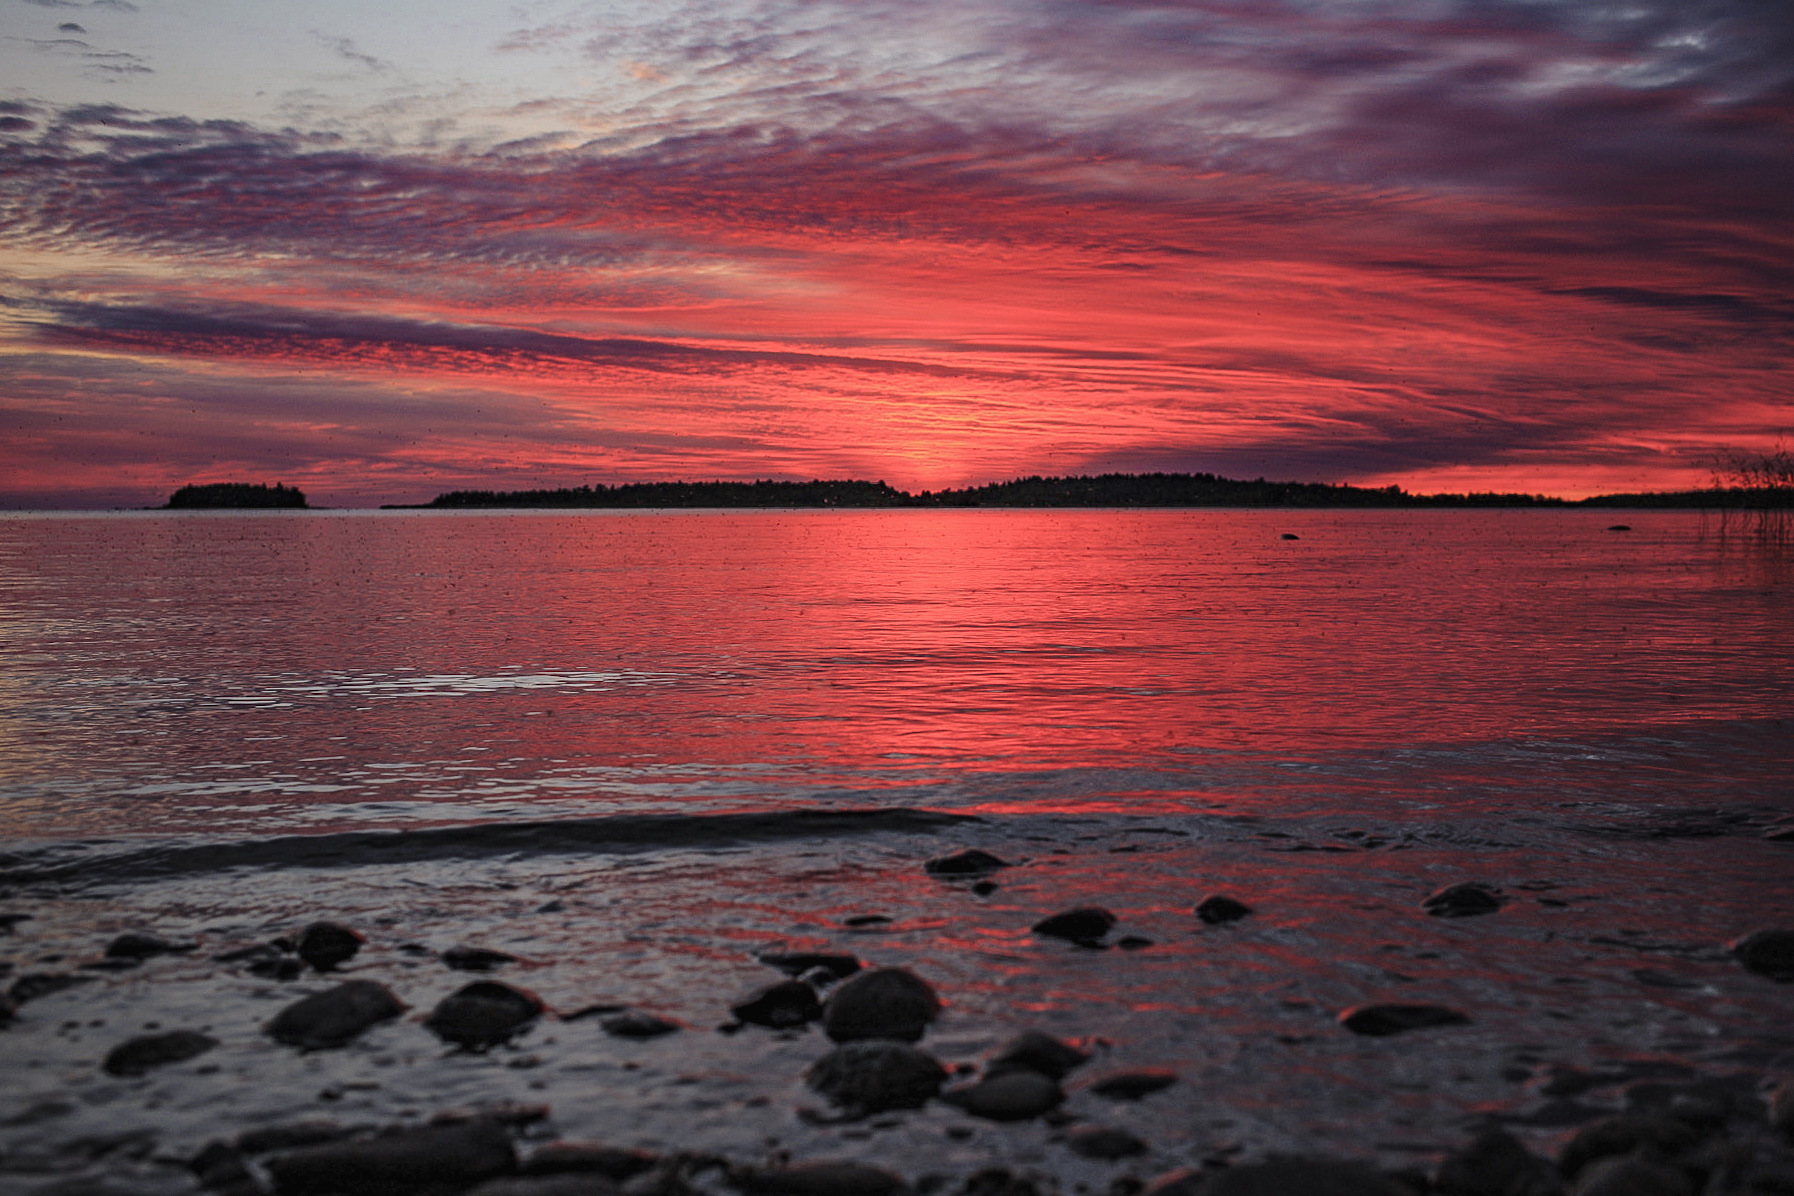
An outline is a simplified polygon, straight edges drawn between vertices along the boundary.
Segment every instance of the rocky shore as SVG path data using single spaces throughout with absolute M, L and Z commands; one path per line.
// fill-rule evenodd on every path
M 1148 1108 L 1168 1100 L 1224 1105 L 1229 1095 L 1174 1067 L 1113 1063 L 1103 1040 L 1026 1027 L 971 1055 L 936 1030 L 956 998 L 913 967 L 873 965 L 852 952 L 763 949 L 752 953 L 765 978 L 733 996 L 714 996 L 715 1021 L 703 1025 L 620 1001 L 556 1008 L 523 982 L 533 962 L 510 952 L 463 944 L 435 951 L 393 932 L 320 919 L 267 941 L 219 943 L 143 927 L 117 934 L 86 959 L 30 951 L 31 909 L 0 910 L 15 961 L 1 964 L 0 1048 L 48 1036 L 108 1043 L 96 1067 L 113 1086 L 88 1100 L 120 1109 L 111 1131 L 33 1149 L 28 1131 L 68 1115 L 73 1102 L 51 1095 L 6 1111 L 0 1192 L 53 1196 L 211 1192 L 234 1196 L 675 1196 L 740 1193 L 776 1196 L 1044 1196 L 1062 1191 L 1103 1196 L 1705 1196 L 1724 1193 L 1794 1193 L 1794 1092 L 1786 1057 L 1748 1060 L 1722 1070 L 1651 1060 L 1597 1070 L 1511 1053 L 1504 1066 L 1527 1096 L 1434 1137 L 1456 1139 L 1409 1167 L 1378 1166 L 1373 1158 L 1284 1152 L 1259 1156 L 1223 1140 L 1196 1154 L 1154 1142 Z M 147 1108 L 183 1100 L 180 1078 L 218 1077 L 217 1057 L 233 1046 L 279 1052 L 239 1074 L 239 1100 L 254 1098 L 254 1068 L 285 1058 L 327 1079 L 328 1061 L 364 1049 L 377 1067 L 499 1067 L 487 1077 L 530 1075 L 556 1046 L 549 1030 L 594 1032 L 631 1049 L 689 1052 L 693 1042 L 738 1043 L 751 1074 L 731 1077 L 733 1109 L 762 1110 L 798 1092 L 794 1120 L 810 1133 L 801 1151 L 773 1137 L 749 1154 L 592 1135 L 551 1101 L 518 1101 L 508 1081 L 466 1103 L 380 1119 L 338 1115 L 371 1080 L 325 1083 L 315 1109 L 186 1145 L 132 1124 L 126 1105 L 148 1092 Z M 111 1010 L 139 1007 L 162 966 L 180 964 L 257 982 L 264 1005 L 228 1025 L 224 1010 L 192 1008 L 192 1025 L 148 1024 L 132 1035 L 82 1003 L 83 992 L 112 991 Z M 1392 1000 L 1333 1010 L 1334 1033 L 1448 1069 L 1460 1063 L 1444 1043 L 1476 1020 L 1452 1005 Z M 1032 942 L 1119 961 L 1156 947 L 1107 908 L 1091 904 L 1059 910 L 1028 927 Z M 1727 967 L 1773 987 L 1794 981 L 1794 930 L 1769 927 L 1729 943 Z M 917 875 L 974 899 L 993 894 L 1008 863 L 974 848 L 913 865 Z M 1500 919 L 1512 894 L 1464 880 L 1435 890 L 1416 903 L 1423 920 Z M 1251 925 L 1260 898 L 1249 892 L 1208 892 L 1186 909 L 1190 924 L 1211 929 Z M 365 951 L 377 947 L 422 976 L 456 974 L 452 990 L 425 1002 L 424 988 L 359 974 Z M 863 1143 L 902 1131 L 918 1144 L 937 1134 L 943 1151 L 905 1150 L 902 1165 L 868 1160 Z M 1033 1135 L 1031 1151 L 1004 1150 L 982 1167 L 964 1145 L 1008 1133 Z M 877 931 L 889 917 L 862 913 L 845 931 Z M 626 1076 L 646 1065 L 626 1057 L 610 1075 Z M 629 1124 L 626 1106 L 603 1129 Z

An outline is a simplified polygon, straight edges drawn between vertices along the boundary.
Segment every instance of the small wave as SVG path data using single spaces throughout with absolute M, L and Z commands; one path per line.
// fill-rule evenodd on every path
M 87 885 L 148 880 L 237 869 L 334 868 L 457 858 L 725 846 L 736 843 L 883 833 L 928 832 L 981 820 L 973 816 L 906 807 L 879 809 L 808 810 L 687 815 L 638 815 L 522 822 L 494 822 L 414 830 L 348 832 L 207 843 L 181 841 L 106 853 L 113 843 L 60 844 L 0 854 L 0 891 L 39 885 Z

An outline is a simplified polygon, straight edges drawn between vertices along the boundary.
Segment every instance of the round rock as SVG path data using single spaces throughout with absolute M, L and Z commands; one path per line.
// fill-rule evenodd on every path
M 103 1068 L 107 1073 L 117 1076 L 139 1076 L 154 1067 L 185 1061 L 208 1051 L 218 1044 L 216 1039 L 195 1031 L 178 1030 L 165 1033 L 134 1038 L 113 1049 L 105 1058 Z
M 1731 948 L 1732 953 L 1747 970 L 1780 982 L 1794 981 L 1794 930 L 1778 928 L 1758 931 L 1736 941 Z
M 1604 1160 L 1587 1168 L 1572 1190 L 1572 1196 L 1695 1196 L 1695 1188 L 1680 1171 L 1646 1157 L 1627 1157 Z
M 1204 924 L 1217 925 L 1242 919 L 1253 912 L 1251 907 L 1233 898 L 1224 895 L 1216 894 L 1207 897 L 1195 907 L 1194 913 Z
M 1498 911 L 1502 905 L 1500 898 L 1487 886 L 1472 882 L 1464 882 L 1438 890 L 1424 899 L 1421 904 L 1427 914 L 1438 917 L 1463 917 L 1483 915 Z
M 279 1042 L 305 1049 L 320 1049 L 344 1045 L 373 1025 L 400 1016 L 406 1008 L 385 986 L 370 980 L 352 980 L 320 993 L 303 998 L 282 1010 L 266 1025 L 266 1032 Z
M 988 1077 L 959 1095 L 959 1103 L 971 1115 L 998 1121 L 1016 1121 L 1034 1118 L 1052 1110 L 1060 1104 L 1064 1095 L 1057 1082 L 1041 1074 L 1024 1069 L 1016 1069 Z
M 976 849 L 970 849 L 950 855 L 929 860 L 924 865 L 926 872 L 932 875 L 953 877 L 986 875 L 1009 866 L 1007 862 L 989 853 Z
M 1075 1128 L 1066 1134 L 1066 1144 L 1075 1153 L 1083 1157 L 1111 1161 L 1145 1154 L 1148 1148 L 1145 1142 L 1126 1130 L 1108 1126 L 1084 1125 Z
M 1066 939 L 1083 944 L 1100 940 L 1116 923 L 1117 919 L 1111 912 L 1100 907 L 1080 907 L 1053 915 L 1034 924 L 1031 929 L 1035 934 Z
M 305 927 L 298 940 L 295 950 L 300 959 L 319 972 L 328 972 L 350 959 L 359 951 L 364 941 L 363 936 L 349 928 L 331 922 L 315 922 Z
M 1031 1030 L 1023 1033 L 1005 1044 L 991 1061 L 985 1072 L 990 1075 L 1017 1068 L 1027 1069 L 1058 1080 L 1090 1059 L 1090 1055 L 1076 1047 L 1038 1031 Z
M 505 964 L 517 962 L 517 957 L 503 952 L 482 948 L 461 946 L 442 951 L 440 958 L 442 963 L 454 970 L 473 972 L 487 972 Z
M 139 932 L 127 932 L 116 937 L 108 945 L 105 951 L 106 958 L 116 960 L 142 960 L 158 955 L 193 951 L 196 945 L 175 943 L 151 934 Z
M 481 1050 L 506 1041 L 530 1026 L 541 1016 L 545 1006 L 535 995 L 495 981 L 475 981 L 440 1001 L 424 1024 L 443 1039 L 469 1049 Z
M 652 1038 L 675 1032 L 682 1028 L 678 1022 L 641 1010 L 632 1010 L 601 1020 L 600 1025 L 604 1032 L 615 1037 L 640 1040 Z
M 1178 1076 L 1174 1071 L 1160 1068 L 1141 1068 L 1111 1074 L 1092 1083 L 1088 1090 L 1094 1094 L 1111 1099 L 1128 1100 L 1137 1100 L 1170 1087 L 1177 1082 Z
M 731 1014 L 740 1021 L 773 1028 L 789 1028 L 803 1025 L 822 1016 L 822 1006 L 813 987 L 803 980 L 786 980 L 755 988 L 731 1006 Z
M 824 1008 L 824 1030 L 837 1043 L 868 1038 L 887 1038 L 913 1042 L 921 1038 L 940 1010 L 940 1002 L 932 987 L 912 972 L 899 968 L 880 968 L 856 974 L 834 991 Z
M 1564 1187 L 1555 1167 L 1550 1161 L 1532 1154 L 1513 1134 L 1497 1129 L 1482 1134 L 1466 1147 L 1451 1154 L 1441 1163 L 1434 1186 L 1441 1196 L 1558 1196 Z
M 1471 1019 L 1461 1012 L 1443 1006 L 1423 1004 L 1389 1003 L 1359 1006 L 1345 1012 L 1340 1017 L 1341 1026 L 1354 1033 L 1365 1036 L 1382 1037 L 1415 1030 L 1469 1024 Z
M 889 1040 L 873 1039 L 844 1043 L 811 1066 L 805 1075 L 807 1085 L 841 1107 L 866 1113 L 920 1107 L 938 1093 L 948 1074 L 938 1061 L 913 1046 Z

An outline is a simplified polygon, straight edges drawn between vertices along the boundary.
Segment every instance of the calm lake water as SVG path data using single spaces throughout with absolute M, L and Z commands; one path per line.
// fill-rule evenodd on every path
M 1794 809 L 1794 556 L 1758 527 L 1689 511 L 1164 511 L 0 514 L 0 906 L 35 914 L 0 945 L 15 972 L 74 966 L 122 928 L 185 936 L 206 948 L 29 1003 L 9 1034 L 0 1134 L 46 1175 L 75 1166 L 65 1144 L 135 1126 L 173 1147 L 298 1114 L 381 1120 L 497 1098 L 547 1100 L 564 1132 L 641 1146 L 696 1141 L 724 1151 L 867 1157 L 910 1173 L 998 1159 L 1107 1184 L 1116 1166 L 1073 1159 L 1039 1123 L 995 1128 L 941 1106 L 852 1130 L 805 1121 L 801 1070 L 826 1048 L 820 1036 L 716 1035 L 734 990 L 769 977 L 752 955 L 769 947 L 840 950 L 913 967 L 942 989 L 950 1014 L 924 1045 L 948 1061 L 974 1061 L 1021 1027 L 1104 1041 L 1093 1071 L 1143 1063 L 1177 1067 L 1183 1083 L 1126 1111 L 1154 1149 L 1130 1174 L 1281 1149 L 1329 1149 L 1409 1165 L 1459 1141 L 1480 1116 L 1537 1116 L 1552 1066 L 1679 1068 L 1746 1081 L 1794 1063 L 1789 987 L 1741 971 L 1723 949 L 1739 933 L 1794 920 L 1794 845 L 1763 837 Z M 369 932 L 356 973 L 387 981 L 420 1012 L 465 980 L 415 949 L 478 943 L 526 957 L 509 975 L 564 1011 L 610 999 L 678 1017 L 690 1032 L 623 1045 L 586 1023 L 548 1021 L 506 1053 L 448 1057 L 414 1020 L 384 1026 L 347 1051 L 298 1058 L 256 1031 L 278 1004 L 322 985 L 250 978 L 209 957 L 327 915 Z M 208 1025 L 222 1045 L 206 1057 L 132 1082 L 98 1074 L 94 1061 L 142 1021 Z M 1351 1004 L 1394 999 L 1450 1003 L 1474 1024 L 1395 1040 L 1356 1040 L 1334 1021 Z M 1039 916 L 1082 903 L 1109 906 L 1147 948 L 1088 952 L 1028 934 Z M 1015 862 L 987 896 L 922 875 L 920 861 L 968 845 Z M 1418 900 L 1464 878 L 1499 886 L 1507 905 L 1485 919 L 1428 919 Z M 1238 926 L 1203 927 L 1190 907 L 1218 890 L 1256 907 Z M 106 1154 L 83 1167 L 132 1167 L 139 1186 L 188 1182 Z M 1079 1117 L 1114 1111 L 1074 1092 Z M 857 812 L 824 827 L 801 812 Z

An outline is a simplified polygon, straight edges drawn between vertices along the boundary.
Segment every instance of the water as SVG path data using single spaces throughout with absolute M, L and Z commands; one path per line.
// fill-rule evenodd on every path
M 938 1105 L 877 1128 L 813 1125 L 800 1072 L 826 1048 L 819 1035 L 713 1034 L 737 988 L 771 977 L 751 956 L 771 946 L 835 949 L 913 967 L 942 989 L 950 1012 L 924 1045 L 947 1061 L 974 1061 L 1024 1026 L 1105 1041 L 1090 1074 L 1146 1061 L 1178 1067 L 1181 1085 L 1124 1111 L 1155 1149 L 1118 1170 L 1142 1176 L 1207 1158 L 1317 1148 L 1412 1165 L 1457 1142 L 1480 1117 L 1537 1115 L 1552 1065 L 1693 1069 L 1745 1083 L 1793 1064 L 1788 987 L 1742 972 L 1723 949 L 1736 934 L 1794 920 L 1792 846 L 1762 836 L 1794 811 L 1794 565 L 1783 542 L 1692 514 L 1576 511 L 765 511 L 733 513 L 226 513 L 0 516 L 0 881 L 8 909 L 36 915 L 0 946 L 18 971 L 68 968 L 124 928 L 191 936 L 205 949 L 29 1003 L 11 1030 L 0 1140 L 45 1176 L 81 1167 L 184 1190 L 153 1158 L 247 1126 L 318 1113 L 381 1122 L 499 1098 L 547 1101 L 561 1132 L 633 1145 L 700 1144 L 736 1156 L 856 1157 L 949 1174 L 994 1160 L 1106 1185 L 1119 1168 L 1072 1158 L 1041 1123 L 994 1127 Z M 355 972 L 386 981 L 420 1012 L 467 978 L 402 947 L 478 943 L 527 957 L 505 974 L 564 1011 L 611 999 L 679 1017 L 691 1031 L 642 1045 L 554 1019 L 490 1056 L 449 1055 L 413 1020 L 381 1027 L 349 1050 L 299 1058 L 256 1032 L 274 1008 L 321 983 L 257 981 L 208 958 L 325 915 L 370 932 Z M 212 1026 L 218 1050 L 136 1081 L 107 1078 L 94 1063 L 144 1021 Z M 1472 1014 L 1473 1026 L 1388 1040 L 1355 1039 L 1334 1024 L 1341 1009 L 1377 999 L 1442 1001 Z M 1092 902 L 1111 907 L 1148 948 L 1087 952 L 1028 934 L 1044 913 Z M 921 859 L 975 845 L 1017 862 L 987 897 L 921 875 Z M 1420 897 L 1461 878 L 1502 887 L 1501 914 L 1451 922 L 1421 915 Z M 1211 890 L 1241 895 L 1259 911 L 1237 927 L 1205 928 L 1189 912 Z M 140 1159 L 78 1143 L 136 1129 L 159 1144 Z M 1115 1120 L 1114 1106 L 1074 1091 L 1073 1114 Z

